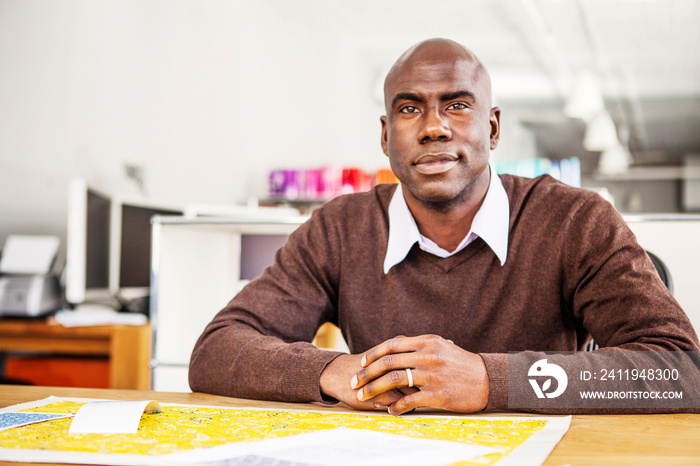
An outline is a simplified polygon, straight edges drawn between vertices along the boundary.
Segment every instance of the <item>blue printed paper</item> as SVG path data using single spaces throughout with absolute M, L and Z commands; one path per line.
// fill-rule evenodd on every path
M 73 416 L 70 414 L 38 413 L 12 412 L 0 413 L 0 431 L 2 431 L 30 424 Z

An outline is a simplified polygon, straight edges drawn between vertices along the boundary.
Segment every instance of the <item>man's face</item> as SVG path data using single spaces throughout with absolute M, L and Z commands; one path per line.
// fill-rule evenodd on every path
M 476 179 L 488 181 L 488 162 L 490 150 L 496 147 L 498 141 L 500 109 L 491 109 L 490 82 L 480 65 L 471 59 L 448 53 L 435 53 L 408 59 L 389 76 L 385 87 L 387 116 L 382 117 L 382 149 L 389 158 L 392 169 L 404 187 L 404 194 L 427 202 L 446 202 L 467 198 Z

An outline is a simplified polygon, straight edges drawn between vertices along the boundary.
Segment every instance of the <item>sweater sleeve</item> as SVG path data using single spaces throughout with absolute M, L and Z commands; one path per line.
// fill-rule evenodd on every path
M 645 251 L 637 242 L 632 232 L 614 207 L 592 192 L 586 203 L 575 213 L 565 241 L 565 247 L 560 258 L 562 273 L 564 277 L 563 296 L 575 318 L 587 330 L 602 349 L 610 348 L 638 351 L 657 350 L 698 351 L 698 339 L 688 318 L 661 280 Z
M 189 367 L 189 383 L 193 391 L 245 398 L 294 402 L 327 401 L 322 397 L 319 384 L 320 375 L 326 365 L 342 353 L 318 349 L 310 343 L 321 323 L 336 321 L 336 312 L 338 269 L 338 244 L 332 228 L 319 208 L 309 220 L 291 235 L 286 245 L 277 252 L 274 264 L 266 269 L 261 276 L 249 283 L 213 320 L 205 329 L 194 348 Z
M 533 393 L 527 381 L 527 369 L 536 361 L 544 358 L 565 368 L 569 374 L 568 393 L 573 394 L 591 388 L 590 384 L 571 376 L 583 369 L 598 374 L 611 367 L 609 361 L 624 361 L 627 367 L 643 366 L 651 357 L 641 353 L 651 351 L 698 351 L 698 338 L 688 318 L 661 280 L 643 248 L 639 244 L 623 219 L 608 202 L 591 193 L 563 227 L 560 260 L 563 312 L 571 313 L 576 321 L 600 346 L 599 352 L 626 352 L 615 359 L 612 353 L 606 358 L 590 353 L 548 355 L 531 351 L 515 354 L 482 354 L 490 381 L 490 392 L 487 410 L 503 410 L 512 409 L 552 414 L 591 413 L 611 413 L 697 411 L 696 409 L 654 409 L 587 407 L 574 399 L 568 408 L 548 408 L 546 402 L 532 404 L 532 409 L 509 405 L 509 401 L 531 397 Z M 698 360 L 692 356 L 684 367 L 688 373 L 683 383 L 686 395 L 696 399 L 700 396 L 697 386 L 700 376 L 694 362 Z

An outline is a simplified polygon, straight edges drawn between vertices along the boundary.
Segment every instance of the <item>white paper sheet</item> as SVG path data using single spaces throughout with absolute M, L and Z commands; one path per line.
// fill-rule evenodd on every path
M 0 261 L 0 273 L 17 274 L 33 274 L 44 275 L 50 272 L 50 269 L 59 247 L 60 241 L 58 237 L 52 236 L 9 235 L 6 241 Z
M 97 401 L 88 403 L 82 406 L 76 414 L 69 429 L 70 434 L 92 433 L 109 434 L 136 433 L 143 413 L 148 412 L 161 412 L 162 408 L 158 402 L 153 400 L 143 400 L 139 401 Z
M 339 428 L 244 444 L 228 444 L 217 447 L 168 455 L 164 458 L 175 463 L 190 464 L 194 461 L 200 462 L 213 462 L 245 456 L 254 457 L 259 461 L 270 459 L 285 461 L 295 464 L 326 466 L 382 466 L 397 464 L 404 466 L 419 465 L 428 466 L 449 464 L 500 451 L 496 448 L 470 445 L 456 442 L 414 438 L 368 430 Z
M 517 447 L 507 456 L 498 462 L 498 466 L 510 466 L 541 465 L 547 458 L 568 430 L 571 422 L 572 416 L 558 416 L 548 417 L 547 424 L 544 429 L 530 437 L 528 440 Z
M 148 319 L 145 315 L 136 313 L 122 313 L 109 309 L 96 306 L 87 306 L 83 309 L 79 308 L 76 310 L 63 310 L 58 312 L 55 316 L 56 322 L 65 327 L 95 326 L 116 324 L 119 325 L 133 325 L 135 326 L 147 324 Z

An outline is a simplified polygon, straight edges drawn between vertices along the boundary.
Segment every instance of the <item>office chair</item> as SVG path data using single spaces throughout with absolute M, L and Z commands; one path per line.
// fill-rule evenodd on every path
M 660 258 L 654 254 L 646 250 L 648 256 L 655 267 L 662 281 L 673 295 L 674 292 L 672 278 L 668 268 L 664 262 Z
M 656 269 L 659 276 L 668 289 L 673 295 L 673 283 L 671 275 L 669 270 L 665 263 L 656 255 L 648 251 L 646 252 L 652 263 Z M 597 343 L 592 339 L 591 339 L 585 348 L 585 351 L 594 351 L 599 347 Z

